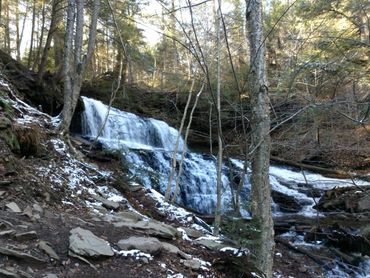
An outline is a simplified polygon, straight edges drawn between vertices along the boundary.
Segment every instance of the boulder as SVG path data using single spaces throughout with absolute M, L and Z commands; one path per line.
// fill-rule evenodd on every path
M 134 236 L 127 239 L 121 240 L 116 244 L 122 249 L 125 250 L 129 250 L 136 249 L 149 254 L 154 255 L 158 254 L 162 251 L 163 247 L 163 245 L 157 238 L 151 237 L 136 237 Z
M 79 227 L 70 231 L 69 244 L 69 249 L 75 253 L 84 256 L 96 257 L 103 256 L 113 256 L 114 254 L 108 242 L 94 235 L 91 231 L 83 229 Z
M 272 191 L 272 196 L 273 200 L 279 207 L 281 211 L 286 212 L 298 212 L 302 209 L 302 205 L 293 197 L 277 191 Z
M 201 264 L 199 260 L 191 259 L 189 260 L 184 260 L 183 262 L 184 266 L 185 266 L 192 269 L 193 270 L 199 270 L 201 268 Z
M 104 198 L 97 195 L 93 195 L 93 198 L 98 201 L 102 203 L 102 206 L 110 210 L 118 210 L 120 206 L 120 204 L 116 202 L 108 200 Z

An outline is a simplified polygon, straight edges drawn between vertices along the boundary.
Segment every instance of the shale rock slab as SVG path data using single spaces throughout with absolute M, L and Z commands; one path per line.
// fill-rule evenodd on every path
M 94 235 L 91 231 L 83 229 L 79 227 L 70 231 L 69 244 L 69 249 L 78 255 L 94 257 L 105 256 L 113 256 L 114 254 L 108 242 Z

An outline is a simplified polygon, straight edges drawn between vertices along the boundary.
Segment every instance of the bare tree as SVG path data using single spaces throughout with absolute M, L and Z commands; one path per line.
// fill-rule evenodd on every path
M 273 222 L 271 208 L 271 191 L 269 181 L 270 138 L 269 132 L 270 126 L 268 91 L 265 68 L 265 50 L 263 33 L 262 14 L 262 0 L 246 0 L 247 7 L 246 14 L 250 45 L 250 71 L 249 80 L 251 95 L 252 116 L 251 121 L 252 132 L 251 141 L 251 147 L 253 151 L 252 157 L 251 196 L 251 209 L 252 217 L 256 226 L 259 231 L 256 235 L 255 257 L 256 265 L 268 278 L 272 278 L 272 273 L 274 249 L 274 237 Z
M 44 74 L 47 61 L 48 55 L 53 37 L 57 30 L 59 23 L 62 19 L 62 15 L 61 13 L 63 10 L 63 1 L 61 0 L 53 0 L 52 3 L 51 18 L 50 25 L 47 36 L 42 55 L 40 64 L 38 68 L 38 81 L 40 82 Z
M 93 53 L 96 35 L 97 22 L 100 6 L 100 0 L 94 0 L 91 12 L 91 22 L 89 31 L 87 51 L 84 55 L 82 50 L 83 44 L 84 10 L 84 0 L 68 0 L 66 34 L 65 38 L 63 71 L 64 81 L 64 105 L 61 114 L 61 121 L 59 128 L 68 140 L 69 129 L 71 122 L 80 93 L 83 80 L 83 75 Z

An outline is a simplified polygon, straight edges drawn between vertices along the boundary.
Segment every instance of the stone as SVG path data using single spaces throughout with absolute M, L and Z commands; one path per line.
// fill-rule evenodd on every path
M 50 245 L 49 243 L 41 240 L 38 245 L 39 249 L 40 249 L 46 253 L 49 257 L 58 261 L 60 260 L 60 258 Z
M 33 210 L 34 211 L 40 214 L 41 215 L 43 215 L 44 211 L 42 207 L 41 206 L 37 204 L 33 204 L 32 208 Z
M 19 207 L 15 202 L 12 202 L 5 205 L 6 206 L 8 210 L 13 211 L 11 212 L 21 213 L 22 211 Z
M 0 237 L 10 236 L 15 234 L 16 233 L 15 230 L 6 230 L 4 231 L 0 231 Z
M 0 119 L 0 129 L 5 129 L 11 126 L 11 121 L 7 118 L 3 116 L 1 116 Z
M 358 211 L 362 212 L 365 211 L 370 211 L 370 194 L 368 194 L 366 195 L 360 199 L 359 198 L 358 205 Z
M 193 259 L 189 260 L 184 260 L 183 262 L 184 266 L 185 266 L 192 269 L 193 270 L 199 270 L 201 268 L 201 264 L 200 261 Z
M 130 220 L 136 222 L 137 222 L 143 219 L 143 216 L 135 212 L 131 211 L 121 211 L 123 212 L 119 212 L 115 215 L 119 218 L 125 220 Z
M 57 278 L 59 277 L 55 274 L 53 273 L 49 273 L 45 275 L 44 274 L 43 278 Z
M 93 195 L 93 198 L 98 201 L 101 202 L 102 202 L 103 207 L 104 207 L 111 210 L 118 210 L 120 206 L 120 204 L 116 202 L 108 200 L 104 198 L 97 195 Z
M 113 256 L 114 253 L 108 242 L 94 235 L 91 231 L 83 229 L 79 227 L 70 231 L 69 244 L 69 249 L 78 255 L 95 257 L 104 256 Z
M 20 241 L 24 241 L 31 240 L 39 238 L 38 237 L 37 233 L 34 231 L 28 231 L 30 232 L 19 233 L 18 232 L 15 236 L 15 238 Z
M 198 238 L 204 236 L 204 232 L 203 234 L 201 231 L 190 228 L 184 227 L 181 228 L 186 232 L 186 233 L 189 237 L 194 238 Z
M 13 272 L 7 271 L 9 270 L 1 269 L 0 267 L 0 277 L 2 277 L 7 278 L 5 277 L 14 278 L 19 278 L 21 277 L 17 274 Z
M 31 255 L 27 253 L 22 252 L 11 248 L 5 247 L 0 247 L 0 253 L 4 255 L 9 256 L 15 257 L 26 261 L 32 263 L 46 263 L 46 260 Z
M 286 212 L 298 212 L 302 209 L 302 205 L 298 202 L 296 198 L 277 191 L 272 191 L 272 193 L 271 193 L 273 201 L 278 205 L 281 211 Z
M 227 246 L 214 240 L 208 239 L 200 239 L 195 241 L 197 244 L 202 245 L 206 247 L 211 250 L 219 250 Z
M 23 211 L 23 212 L 22 214 L 30 218 L 31 219 L 33 219 L 33 211 L 31 207 L 29 206 L 27 206 Z
M 158 254 L 162 251 L 163 247 L 162 243 L 156 238 L 152 237 L 136 237 L 134 236 L 127 239 L 121 240 L 116 244 L 123 250 L 128 250 L 137 249 L 143 252 L 148 253 L 154 255 Z
M 0 191 L 0 197 L 6 193 L 6 191 Z
M 164 250 L 170 253 L 177 254 L 180 252 L 180 249 L 176 246 L 166 242 L 162 242 L 162 246 Z
M 179 236 L 179 231 L 175 228 L 172 226 L 157 221 L 151 220 L 149 221 L 145 221 L 131 222 L 133 221 L 125 222 L 120 221 L 122 222 L 113 223 L 114 226 L 118 228 L 123 227 L 145 230 L 148 234 L 165 238 L 171 239 Z

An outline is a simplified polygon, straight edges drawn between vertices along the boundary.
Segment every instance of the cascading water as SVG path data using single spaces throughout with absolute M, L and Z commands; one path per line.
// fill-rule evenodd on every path
M 128 164 L 132 175 L 139 179 L 145 186 L 156 188 L 163 193 L 166 189 L 171 169 L 171 161 L 175 144 L 178 134 L 177 130 L 169 126 L 164 122 L 159 120 L 142 118 L 130 113 L 111 108 L 109 112 L 109 116 L 100 134 L 99 141 L 108 148 L 122 150 L 125 160 Z M 205 214 L 209 214 L 213 213 L 216 202 L 216 170 L 214 157 L 207 156 L 187 151 L 183 165 L 184 170 L 180 180 L 180 189 L 177 199 L 178 203 Z M 83 115 L 83 135 L 93 139 L 97 136 L 103 123 L 108 111 L 108 107 L 99 101 L 83 97 L 85 108 Z M 229 206 L 231 199 L 230 191 L 228 187 L 230 183 L 227 174 L 227 170 L 224 166 L 222 178 L 224 187 L 223 190 L 223 207 Z M 184 147 L 184 140 L 180 138 L 177 159 L 181 160 L 181 152 Z M 172 186 L 175 186 L 176 174 Z
M 139 179 L 145 186 L 155 188 L 164 193 L 168 182 L 168 178 L 171 170 L 171 161 L 176 140 L 179 132 L 162 121 L 149 118 L 143 118 L 134 114 L 111 108 L 106 122 L 99 135 L 98 141 L 108 148 L 122 151 L 125 160 L 128 164 L 132 175 Z M 210 214 L 214 212 L 216 200 L 216 169 L 214 156 L 195 153 L 187 150 L 183 166 L 184 170 L 180 180 L 180 191 L 177 199 L 179 203 L 201 213 Z M 300 204 L 302 208 L 300 213 L 306 216 L 316 216 L 317 212 L 312 207 L 315 201 L 309 194 L 308 190 L 304 191 L 302 185 L 308 182 L 311 189 L 327 189 L 337 186 L 347 186 L 353 184 L 352 180 L 338 180 L 311 173 L 296 172 L 285 167 L 270 166 L 270 182 L 273 190 L 295 198 Z M 85 109 L 82 119 L 83 136 L 94 140 L 97 136 L 108 112 L 108 107 L 101 102 L 90 98 L 83 97 Z M 232 180 L 236 173 L 241 173 L 243 162 L 235 159 L 230 159 L 228 166 L 232 166 L 232 170 L 224 164 L 222 173 L 223 193 L 222 197 L 224 210 L 227 210 L 231 203 L 231 195 L 230 188 L 235 186 Z M 247 176 L 246 182 L 241 193 L 242 200 L 246 200 L 250 187 Z M 179 149 L 177 156 L 178 162 L 181 158 L 181 150 L 186 147 L 182 138 L 180 138 Z M 279 208 L 275 205 L 274 215 L 280 215 Z M 175 185 L 176 175 L 173 184 Z
M 106 122 L 100 133 L 101 127 L 108 112 L 108 107 L 99 101 L 83 97 L 85 109 L 82 119 L 82 135 L 91 139 L 95 139 L 99 133 L 98 141 L 107 148 L 122 151 L 124 158 L 129 167 L 131 175 L 139 180 L 144 186 L 155 188 L 164 194 L 171 169 L 171 162 L 178 131 L 169 126 L 165 122 L 153 119 L 139 117 L 130 113 L 111 108 Z M 210 155 L 204 155 L 187 150 L 183 166 L 184 170 L 180 180 L 180 191 L 177 198 L 178 203 L 201 213 L 206 214 L 213 214 L 216 204 L 216 171 L 215 158 Z M 321 190 L 341 186 L 348 186 L 353 185 L 353 180 L 341 180 L 328 178 L 312 173 L 304 173 L 292 170 L 286 167 L 270 166 L 270 183 L 273 191 L 292 197 L 300 204 L 298 214 L 308 217 L 318 216 L 317 211 L 312 208 L 317 199 L 311 198 L 310 190 L 317 189 Z M 242 172 L 243 162 L 235 159 L 230 159 L 228 164 L 232 169 L 224 165 L 222 171 L 222 178 L 223 188 L 222 192 L 223 211 L 231 209 L 232 194 L 230 188 L 234 187 L 233 174 Z M 342 273 L 343 277 L 349 277 L 337 264 L 337 269 L 333 269 L 332 273 L 327 273 L 331 277 L 339 277 L 337 273 Z M 241 192 L 241 200 L 247 200 L 250 186 L 247 182 Z M 369 260 L 362 262 L 365 276 L 360 273 L 355 277 L 367 277 L 366 272 L 369 268 Z M 273 204 L 275 216 L 286 215 L 286 212 L 281 211 L 278 205 Z M 181 158 L 181 150 L 186 147 L 181 137 L 177 156 L 178 162 Z M 242 210 L 243 217 L 250 216 L 246 210 Z M 357 180 L 357 185 L 368 184 Z M 172 186 L 175 186 L 176 174 Z

